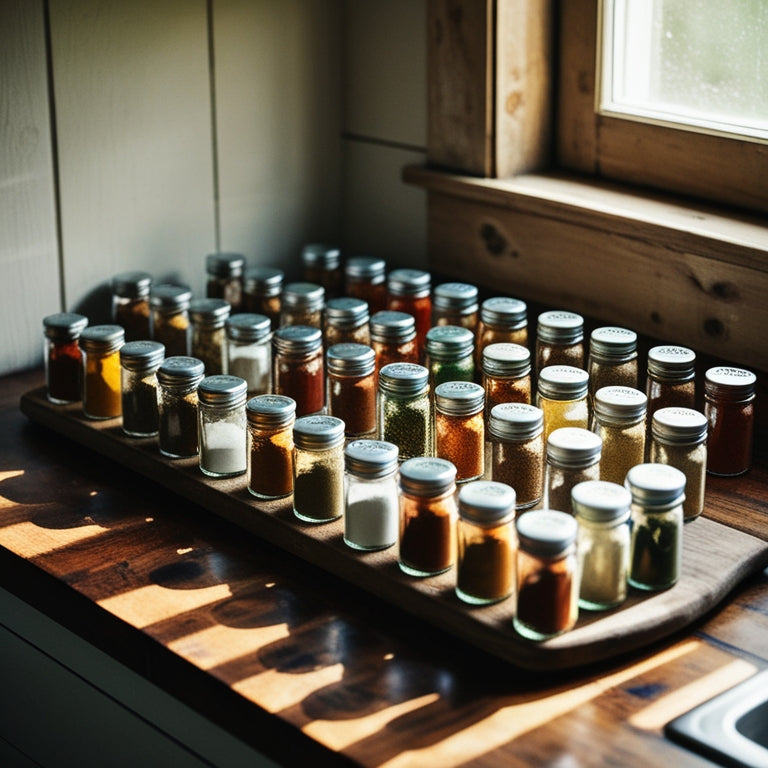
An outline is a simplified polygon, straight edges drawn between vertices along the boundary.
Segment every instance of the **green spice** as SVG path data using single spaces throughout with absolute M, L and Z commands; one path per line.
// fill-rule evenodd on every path
M 340 466 L 319 461 L 297 471 L 294 480 L 294 509 L 304 520 L 323 521 L 339 518 L 343 509 L 343 475 Z
M 634 586 L 645 590 L 665 588 L 674 584 L 678 579 L 680 568 L 680 530 L 678 524 L 665 520 L 659 520 L 650 515 L 643 522 L 634 525 L 632 533 L 632 551 L 629 581 Z
M 391 442 L 399 447 L 399 456 L 401 461 L 414 457 L 431 455 L 433 441 L 429 399 L 427 393 L 414 399 L 405 400 L 383 397 L 381 401 L 382 416 L 381 425 L 381 439 Z

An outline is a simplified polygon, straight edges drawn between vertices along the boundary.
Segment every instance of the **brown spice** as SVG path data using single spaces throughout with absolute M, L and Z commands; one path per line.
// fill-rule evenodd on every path
M 482 412 L 466 416 L 449 415 L 436 411 L 435 416 L 435 445 L 437 457 L 449 460 L 456 466 L 458 482 L 479 478 L 484 473 L 485 457 L 484 416 Z
M 329 374 L 328 380 L 329 388 L 329 413 L 343 420 L 345 424 L 345 435 L 350 436 L 357 436 L 366 435 L 374 432 L 376 428 L 376 399 L 375 376 L 371 374 L 360 377 Z

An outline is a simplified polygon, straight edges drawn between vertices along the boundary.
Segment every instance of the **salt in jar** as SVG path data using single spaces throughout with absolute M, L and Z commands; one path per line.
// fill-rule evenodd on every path
M 226 322 L 227 373 L 243 378 L 247 381 L 249 397 L 269 393 L 271 388 L 272 370 L 271 321 L 266 315 L 255 313 L 238 313 L 229 317 Z
M 199 467 L 204 474 L 211 477 L 229 477 L 243 474 L 247 471 L 246 432 L 246 414 L 247 384 L 243 378 L 229 375 L 214 375 L 205 377 L 200 383 L 198 389 L 199 404 L 198 411 L 199 457 Z

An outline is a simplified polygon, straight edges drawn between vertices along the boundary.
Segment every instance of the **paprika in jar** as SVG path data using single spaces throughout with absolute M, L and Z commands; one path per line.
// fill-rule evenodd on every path
M 273 368 L 274 380 L 273 392 L 295 399 L 297 418 L 310 414 L 321 412 L 325 406 L 325 370 L 322 339 L 322 331 L 315 327 L 298 325 L 280 328 L 273 335 L 274 364 Z
M 124 328 L 116 325 L 98 325 L 85 328 L 80 337 L 80 345 L 83 355 L 83 410 L 86 417 L 93 419 L 107 419 L 121 416 L 122 411 L 120 349 L 124 342 Z
M 88 318 L 78 313 L 56 313 L 45 317 L 43 321 L 45 344 L 45 374 L 47 399 L 54 404 L 66 404 L 80 401 L 82 397 L 82 354 L 78 341 L 82 332 L 88 326 Z
M 420 361 L 423 358 L 427 332 L 431 326 L 432 305 L 431 290 L 431 275 L 426 271 L 414 269 L 395 269 L 389 273 L 387 280 L 387 309 L 391 311 L 398 311 L 413 315 L 415 320 L 417 347 Z
M 374 436 L 376 428 L 376 412 L 375 353 L 370 346 L 354 343 L 334 344 L 328 349 L 326 359 L 329 414 L 344 420 L 346 437 Z
M 437 386 L 434 392 L 435 424 L 435 456 L 452 461 L 456 469 L 456 482 L 462 483 L 478 479 L 484 474 L 485 466 L 484 453 L 485 447 L 484 404 L 485 394 L 482 386 L 473 382 L 465 381 L 448 381 Z
M 386 263 L 382 258 L 366 257 L 361 256 L 347 259 L 345 266 L 345 273 L 346 295 L 363 300 L 368 304 L 371 315 L 384 310 L 386 303 Z

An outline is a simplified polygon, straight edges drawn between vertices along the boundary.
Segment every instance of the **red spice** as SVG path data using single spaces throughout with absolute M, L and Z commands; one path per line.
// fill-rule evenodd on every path
M 353 376 L 340 376 L 336 374 L 329 374 L 329 406 L 330 414 L 343 420 L 345 424 L 345 435 L 350 436 L 359 436 L 369 434 L 375 431 L 376 425 L 376 397 L 375 378 L 373 373 L 361 377 Z
M 58 402 L 73 402 L 81 400 L 81 380 L 82 356 L 78 341 L 74 341 L 50 343 L 47 364 L 48 382 L 48 397 L 52 400 Z
M 391 311 L 399 311 L 412 315 L 415 319 L 417 347 L 420 356 L 423 355 L 426 339 L 426 335 L 431 326 L 432 301 L 430 295 L 422 296 L 409 296 L 389 295 L 387 301 L 387 309 Z
M 325 404 L 325 377 L 322 348 L 310 357 L 302 359 L 293 359 L 276 355 L 275 378 L 275 393 L 293 398 L 296 402 L 296 416 L 300 417 L 321 411 Z

